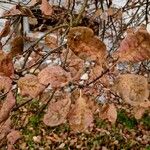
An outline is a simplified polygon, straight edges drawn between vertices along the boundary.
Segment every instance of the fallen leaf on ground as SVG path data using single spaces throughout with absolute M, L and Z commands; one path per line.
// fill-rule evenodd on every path
M 117 112 L 116 108 L 114 104 L 105 104 L 107 105 L 103 105 L 105 106 L 103 107 L 101 112 L 100 113 L 100 118 L 104 119 L 108 119 L 108 121 L 109 121 L 113 124 L 116 122 L 117 118 Z
M 18 87 L 20 88 L 21 94 L 21 95 L 25 96 L 29 96 L 33 98 L 36 98 L 45 88 L 45 86 L 39 83 L 37 76 L 29 74 L 28 73 L 25 77 L 21 77 L 18 81 Z
M 64 99 L 60 99 L 56 102 L 53 102 L 49 104 L 48 109 L 45 115 L 44 116 L 43 121 L 47 126 L 51 126 L 51 127 L 60 125 L 61 124 L 66 122 L 66 119 L 70 108 L 71 102 L 70 98 L 69 97 Z
M 93 115 L 92 111 L 89 106 L 89 105 L 86 101 L 86 99 L 82 97 L 82 93 L 80 91 L 80 97 L 76 100 L 75 104 L 72 109 L 71 109 L 69 114 L 68 117 L 69 122 L 71 129 L 75 132 L 84 132 L 88 131 L 88 128 L 93 126 Z

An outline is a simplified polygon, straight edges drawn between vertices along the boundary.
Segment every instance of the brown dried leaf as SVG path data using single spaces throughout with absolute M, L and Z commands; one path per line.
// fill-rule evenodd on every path
M 14 57 L 19 54 L 22 54 L 24 45 L 23 38 L 20 34 L 19 36 L 17 36 L 12 40 L 11 45 L 11 50 L 10 54 L 13 58 Z
M 18 4 L 19 5 L 17 5 L 13 7 L 9 10 L 5 12 L 4 11 L 3 17 L 15 16 L 20 15 L 31 17 L 35 17 L 34 16 L 32 12 L 28 7 L 24 7 Z
M 144 105 L 143 103 L 148 100 L 149 95 L 148 82 L 146 78 L 144 76 L 131 74 L 123 74 L 125 75 L 120 75 L 116 80 L 114 86 L 112 88 L 113 91 L 118 93 L 125 101 L 125 102 L 131 104 L 129 105 L 137 106 Z
M 11 89 L 12 85 L 12 81 L 9 77 L 1 76 L 0 77 L 0 91 L 4 91 L 4 93 L 6 93 Z
M 16 143 L 17 140 L 21 138 L 21 132 L 17 130 L 12 130 L 7 136 L 8 144 L 12 145 Z
M 80 92 L 80 97 L 77 99 L 75 104 L 72 109 L 71 109 L 69 114 L 68 117 L 70 126 L 73 131 L 78 132 L 85 132 L 89 129 L 88 128 L 93 126 L 93 115 L 92 111 L 89 106 L 89 105 L 86 101 L 86 99 L 82 97 L 81 93 Z
M 47 16 L 51 16 L 53 12 L 53 8 L 52 7 L 47 0 L 42 0 L 42 2 L 40 8 L 43 14 Z
M 119 61 L 121 62 L 125 61 L 130 62 L 137 62 L 146 60 L 150 60 L 150 35 L 147 31 L 142 29 L 138 29 L 137 31 L 128 32 L 127 35 L 123 41 L 122 39 L 122 41 L 119 48 L 114 54 L 115 57 L 119 57 Z
M 68 34 L 68 46 L 76 55 L 85 60 L 86 59 L 87 61 L 87 59 L 96 61 L 98 64 L 102 64 L 105 63 L 106 58 L 107 54 L 106 48 L 105 44 L 101 41 L 100 40 L 97 36 L 94 36 L 94 34 L 92 30 L 90 28 L 86 27 L 73 27 L 75 28 L 71 28 Z
M 108 104 L 103 107 L 101 112 L 100 113 L 100 118 L 104 119 L 108 119 L 108 121 L 110 121 L 113 125 L 116 121 L 117 117 L 117 112 L 116 108 L 114 104 Z
M 11 129 L 11 123 L 12 125 L 11 120 L 9 117 L 6 121 L 0 124 L 0 147 L 3 143 L 2 144 L 3 140 L 7 135 L 9 133 Z
M 10 77 L 14 76 L 14 68 L 12 58 L 9 54 L 7 54 L 2 51 L 0 51 L 0 74 L 6 76 Z
M 1 32 L 0 33 L 0 39 L 7 36 L 9 34 L 10 30 L 10 21 L 6 21 L 5 24 L 5 25 Z
M 14 95 L 13 97 L 13 93 L 10 91 L 7 95 L 7 96 L 3 104 L 2 103 L 2 107 L 0 109 L 0 123 L 6 120 L 7 118 L 8 120 L 9 114 L 14 106 L 15 106 L 16 101 Z
M 69 73 L 64 70 L 59 66 L 49 66 L 47 67 L 42 70 L 41 71 L 38 75 L 39 82 L 42 84 L 47 85 L 49 84 L 53 87 L 51 88 L 56 88 L 65 86 L 68 82 L 69 80 L 70 82 L 71 76 L 70 78 L 70 73 Z
M 34 75 L 28 74 L 24 77 L 21 77 L 18 81 L 18 87 L 20 88 L 21 94 L 21 95 L 25 96 L 23 95 L 27 96 L 25 95 L 32 97 L 32 98 L 36 98 L 45 88 L 45 86 L 39 83 L 38 78 Z
M 66 122 L 66 119 L 70 108 L 71 102 L 70 98 L 68 96 L 67 98 L 58 100 L 59 101 L 50 103 L 50 106 L 49 104 L 47 112 L 44 116 L 43 121 L 47 126 L 51 126 L 51 127 L 60 125 L 61 124 Z
M 49 48 L 53 49 L 58 47 L 58 41 L 55 37 L 48 35 L 50 36 L 46 36 L 45 39 L 45 43 Z

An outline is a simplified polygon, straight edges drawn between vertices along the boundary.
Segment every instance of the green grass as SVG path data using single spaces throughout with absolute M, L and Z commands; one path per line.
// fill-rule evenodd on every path
M 133 117 L 128 117 L 128 116 L 125 111 L 122 110 L 118 112 L 118 116 L 117 121 L 122 124 L 129 129 L 132 129 L 136 127 L 137 126 L 137 122 L 135 118 Z
M 146 127 L 148 127 L 149 130 L 150 128 L 150 115 L 146 114 L 145 114 L 141 120 Z

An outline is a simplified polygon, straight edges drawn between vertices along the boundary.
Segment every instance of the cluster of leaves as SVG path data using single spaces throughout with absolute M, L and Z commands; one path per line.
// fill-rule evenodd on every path
M 115 124 L 117 117 L 117 106 L 111 101 L 101 107 L 94 103 L 96 95 L 100 96 L 104 93 L 99 93 L 99 90 L 106 90 L 109 96 L 110 93 L 123 100 L 123 102 L 133 107 L 134 114 L 137 119 L 140 119 L 146 110 L 150 109 L 149 90 L 149 86 L 148 79 L 142 75 L 128 73 L 124 74 L 120 74 L 116 67 L 120 62 L 135 63 L 150 60 L 150 34 L 143 28 L 138 28 L 135 30 L 130 30 L 124 39 L 121 41 L 120 46 L 115 52 L 109 55 L 105 43 L 95 36 L 93 30 L 87 27 L 83 27 L 79 26 L 75 27 L 71 27 L 65 24 L 52 29 L 46 33 L 39 39 L 33 43 L 30 38 L 21 34 L 22 28 L 23 27 L 18 27 L 16 34 L 12 31 L 10 18 L 9 18 L 0 34 L 1 43 L 0 52 L 0 99 L 0 146 L 7 135 L 8 149 L 12 149 L 15 142 L 21 137 L 21 133 L 12 127 L 11 117 L 12 113 L 34 99 L 41 101 L 42 105 L 37 114 L 44 112 L 43 121 L 46 126 L 54 127 L 65 123 L 68 121 L 71 129 L 75 132 L 87 132 L 92 130 L 94 122 L 94 114 L 98 112 L 100 119 L 107 120 L 113 124 Z M 24 16 L 35 18 L 32 12 L 28 7 L 22 6 L 18 4 L 8 12 L 6 12 L 2 17 L 19 16 L 16 20 L 20 26 L 21 26 L 20 18 Z M 46 0 L 42 0 L 40 7 L 41 11 L 44 16 L 51 16 L 53 12 L 53 8 Z M 10 48 L 9 52 L 5 52 L 3 48 L 7 42 L 3 43 L 3 39 L 10 34 L 11 36 Z M 54 59 L 55 57 L 59 57 L 61 61 L 61 64 L 57 63 L 57 64 L 52 63 L 48 64 L 44 63 L 48 60 Z M 65 35 L 68 42 L 60 41 L 59 37 L 63 30 L 59 32 L 59 29 L 65 29 Z M 58 39 L 53 38 L 47 34 L 57 30 L 58 30 Z M 24 101 L 19 106 L 16 101 L 16 98 L 19 94 L 22 96 Z M 31 43 L 27 50 L 24 50 L 24 46 L 27 41 Z M 41 47 L 39 43 L 41 39 L 45 39 L 44 47 Z M 113 86 L 111 85 L 110 80 L 111 76 L 114 76 Z M 47 51 L 43 48 L 47 45 L 50 49 Z M 36 4 L 33 0 L 32 6 Z

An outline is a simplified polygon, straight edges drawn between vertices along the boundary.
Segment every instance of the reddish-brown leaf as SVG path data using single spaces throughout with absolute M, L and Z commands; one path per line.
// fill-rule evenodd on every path
M 64 70 L 59 66 L 49 66 L 47 67 L 42 70 L 41 71 L 38 75 L 39 82 L 42 84 L 46 85 L 50 84 L 52 88 L 56 88 L 64 86 L 68 83 L 68 80 L 69 82 L 71 78 L 69 73 Z
M 21 138 L 21 132 L 17 130 L 12 130 L 7 136 L 8 144 L 12 145 L 16 143 L 17 140 Z
M 71 129 L 75 132 L 84 132 L 88 131 L 88 128 L 93 126 L 93 115 L 92 111 L 89 106 L 89 105 L 86 100 L 86 99 L 82 97 L 81 93 L 80 92 L 80 97 L 77 99 L 75 104 L 72 109 L 71 109 L 69 114 L 68 116 L 69 122 Z
M 6 76 L 10 77 L 14 76 L 14 68 L 12 58 L 9 54 L 7 54 L 2 51 L 0 51 L 0 74 Z
M 3 140 L 7 135 L 10 131 L 11 129 L 11 124 L 12 126 L 11 120 L 9 117 L 6 121 L 0 124 L 0 146 L 3 144 Z
M 138 29 L 137 31 L 128 32 L 126 37 L 125 38 L 121 43 L 119 48 L 114 54 L 115 57 L 119 57 L 119 61 L 121 62 L 125 61 L 130 62 L 137 62 L 146 60 L 150 60 L 150 35 L 147 31 L 142 29 Z
M 10 32 L 10 21 L 6 21 L 5 25 L 1 32 L 0 33 L 0 39 L 7 36 Z
M 67 115 L 69 111 L 71 103 L 71 101 L 69 97 L 68 98 L 57 100 L 59 101 L 50 103 L 50 106 L 49 104 L 48 109 L 45 115 L 44 116 L 43 121 L 47 126 L 51 126 L 51 127 L 60 125 L 61 124 L 66 122 Z
M 86 59 L 87 61 L 87 59 L 96 61 L 99 65 L 101 65 L 105 62 L 107 54 L 106 47 L 104 43 L 96 36 L 94 36 L 94 34 L 92 30 L 90 28 L 86 27 L 73 27 L 75 28 L 71 28 L 68 34 L 68 46 L 76 55 L 85 60 Z
M 12 85 L 12 81 L 9 77 L 1 76 L 0 77 L 0 91 L 4 91 L 4 93 L 6 93 L 11 89 Z
M 7 95 L 5 100 L 2 105 L 2 107 L 0 109 L 0 123 L 6 120 L 7 118 L 8 120 L 9 114 L 14 106 L 15 106 L 16 101 L 14 95 L 13 97 L 13 93 L 10 91 Z
M 116 108 L 114 104 L 108 104 L 103 107 L 101 112 L 100 113 L 100 118 L 104 119 L 108 119 L 108 121 L 110 121 L 113 125 L 116 121 L 117 117 L 117 112 Z
M 8 11 L 4 12 L 3 17 L 6 17 L 9 16 L 7 17 L 12 16 L 21 15 L 30 17 L 34 17 L 33 13 L 32 12 L 28 7 L 24 7 L 18 4 L 19 5 L 17 5 L 13 7 Z
M 148 101 L 149 94 L 148 83 L 147 79 L 144 76 L 131 74 L 123 74 L 125 75 L 120 75 L 116 80 L 114 86 L 112 88 L 113 91 L 118 93 L 124 100 L 125 102 L 131 104 L 129 105 L 138 106 L 144 105 L 145 101 Z
M 22 95 L 29 96 L 33 98 L 36 98 L 45 88 L 45 86 L 39 83 L 38 78 L 34 75 L 28 74 L 24 77 L 21 77 L 18 81 L 18 87 L 20 88 L 21 94 Z
M 56 37 L 50 36 L 46 36 L 45 39 L 45 43 L 49 48 L 53 49 L 58 47 L 58 39 L 57 41 Z
M 52 7 L 47 0 L 42 0 L 42 2 L 40 8 L 43 14 L 47 16 L 51 16 L 53 12 L 53 8 Z
M 23 38 L 20 34 L 19 36 L 17 36 L 12 40 L 11 45 L 11 49 L 10 54 L 13 58 L 14 57 L 19 54 L 22 54 L 24 45 Z

